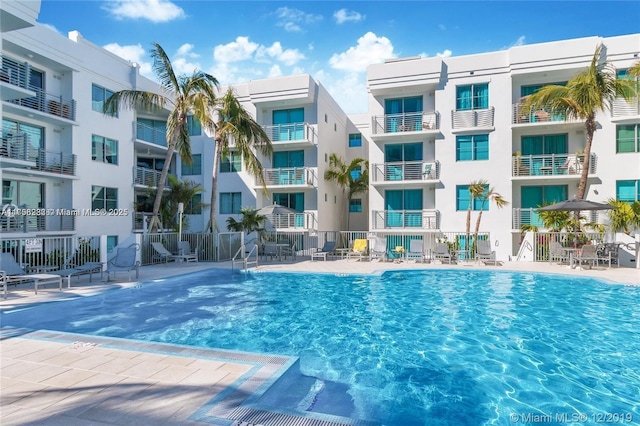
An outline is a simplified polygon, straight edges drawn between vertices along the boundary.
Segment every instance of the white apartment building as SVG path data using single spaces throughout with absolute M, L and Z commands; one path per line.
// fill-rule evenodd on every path
M 639 59 L 640 34 L 606 38 L 593 37 L 514 47 L 503 51 L 448 58 L 405 58 L 372 65 L 368 69 L 367 78 L 370 95 L 369 111 L 371 118 L 366 134 L 371 165 L 370 193 L 370 230 L 375 231 L 417 233 L 438 233 L 442 231 L 464 232 L 469 201 L 468 185 L 483 178 L 511 204 L 499 210 L 491 201 L 481 206 L 477 201 L 472 207 L 472 233 L 479 210 L 483 211 L 480 232 L 489 232 L 499 259 L 504 260 L 517 253 L 520 243 L 522 224 L 541 225 L 535 208 L 541 205 L 570 198 L 576 194 L 581 171 L 580 152 L 585 142 L 584 122 L 568 120 L 560 114 L 540 109 L 531 114 L 520 114 L 520 99 L 545 85 L 565 82 L 589 65 L 597 45 L 605 44 L 608 59 L 622 73 Z M 636 200 L 640 198 L 640 157 L 638 141 L 640 106 L 637 99 L 630 104 L 617 100 L 612 112 L 598 114 L 598 129 L 594 137 L 586 198 L 603 202 L 610 198 Z M 606 215 L 601 215 L 600 222 L 606 221 Z

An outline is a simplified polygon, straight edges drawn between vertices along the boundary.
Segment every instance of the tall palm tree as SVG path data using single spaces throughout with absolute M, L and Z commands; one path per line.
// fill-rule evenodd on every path
M 219 84 L 216 78 L 204 72 L 196 71 L 190 76 L 182 75 L 176 76 L 170 60 L 165 52 L 159 44 L 153 42 L 153 48 L 150 53 L 153 60 L 153 70 L 159 83 L 164 90 L 163 94 L 137 90 L 123 90 L 115 93 L 106 100 L 103 112 L 108 113 L 117 110 L 118 106 L 131 109 L 140 108 L 150 111 L 158 112 L 167 108 L 170 110 L 166 128 L 167 151 L 163 168 L 159 179 L 157 188 L 164 188 L 171 162 L 177 149 L 182 158 L 188 165 L 191 161 L 190 139 L 187 124 L 190 113 L 199 120 L 203 128 L 212 129 L 214 124 L 209 113 L 211 105 L 216 99 L 216 90 Z M 155 196 L 151 226 L 152 233 L 156 230 L 158 225 L 158 213 L 160 209 L 162 194 L 161 189 Z
M 476 199 L 481 197 L 485 191 L 487 183 L 487 181 L 483 179 L 471 182 L 468 189 L 470 197 L 467 211 L 466 222 L 466 238 L 468 244 L 471 230 L 471 213 L 475 200 Z
M 494 187 L 490 187 L 487 191 L 483 190 L 482 194 L 477 198 L 480 199 L 482 208 L 479 211 L 475 227 L 475 231 L 474 233 L 476 241 L 479 232 L 480 224 L 484 208 L 487 202 L 493 201 L 498 208 L 502 208 L 510 203 L 505 199 L 497 192 L 496 192 Z
M 577 74 L 563 86 L 557 85 L 550 85 L 542 87 L 539 91 L 526 97 L 522 107 L 529 113 L 536 108 L 548 107 L 556 113 L 562 114 L 568 119 L 574 119 L 585 120 L 586 138 L 584 149 L 584 161 L 576 197 L 580 199 L 584 198 L 589 170 L 590 156 L 594 134 L 597 128 L 596 115 L 606 110 L 610 110 L 615 99 L 620 96 L 628 101 L 634 97 L 635 93 L 633 80 L 617 78 L 615 66 L 606 61 L 606 49 L 601 43 L 596 49 L 589 67 Z
M 342 190 L 342 209 L 343 213 L 340 218 L 340 231 L 343 228 L 345 211 L 354 195 L 360 193 L 367 192 L 369 182 L 368 173 L 368 161 L 361 158 L 355 158 L 348 164 L 345 163 L 344 159 L 337 154 L 331 153 L 329 159 L 329 167 L 325 172 L 324 179 L 329 182 L 334 182 Z M 362 172 L 355 180 L 352 173 L 359 170 Z M 347 229 L 348 231 L 349 223 L 347 218 Z
M 230 142 L 234 143 L 233 151 L 241 155 L 246 171 L 251 175 L 257 178 L 262 185 L 263 189 L 266 195 L 266 187 L 262 164 L 256 156 L 256 152 L 269 157 L 273 151 L 272 143 L 264 129 L 257 123 L 236 97 L 233 88 L 229 88 L 225 94 L 217 101 L 215 108 L 217 115 L 217 120 L 214 125 L 215 129 L 215 148 L 213 162 L 212 185 L 210 219 L 208 228 L 212 231 L 217 230 L 216 218 L 217 184 L 220 159 L 228 157 L 231 151 Z

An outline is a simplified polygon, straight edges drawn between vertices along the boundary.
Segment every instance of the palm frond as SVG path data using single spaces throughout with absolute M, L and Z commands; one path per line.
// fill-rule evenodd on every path
M 162 47 L 157 43 L 152 43 L 153 49 L 151 50 L 150 55 L 153 60 L 152 68 L 161 86 L 169 93 L 180 93 L 180 85 L 172 66 L 170 59 Z
M 168 98 L 162 95 L 150 92 L 135 90 L 123 90 L 114 93 L 107 99 L 103 107 L 103 113 L 107 114 L 111 114 L 119 108 L 130 109 L 142 109 L 151 112 L 160 112 L 170 101 Z

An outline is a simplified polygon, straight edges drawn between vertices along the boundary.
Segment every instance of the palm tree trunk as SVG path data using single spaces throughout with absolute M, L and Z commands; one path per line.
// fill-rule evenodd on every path
M 590 155 L 592 144 L 593 138 L 596 128 L 595 116 L 593 114 L 585 121 L 586 133 L 586 140 L 585 144 L 584 153 L 583 166 L 577 192 L 576 198 L 583 199 L 586 191 L 586 187 L 587 181 L 590 165 Z
M 217 230 L 216 215 L 217 189 L 217 183 L 218 173 L 219 169 L 218 164 L 222 147 L 222 142 L 216 138 L 215 141 L 216 146 L 215 147 L 213 161 L 211 196 L 210 211 L 210 217 L 208 229 L 210 229 L 212 233 Z
M 175 151 L 176 145 L 176 139 L 174 136 L 169 144 L 164 164 L 157 186 L 156 196 L 154 201 L 152 217 L 151 224 L 151 233 L 157 232 L 157 229 L 159 222 L 158 216 L 161 204 L 165 184 L 173 155 Z
M 477 241 L 480 225 L 483 212 L 481 209 L 478 214 L 477 220 L 475 226 L 474 236 L 474 240 L 476 240 Z

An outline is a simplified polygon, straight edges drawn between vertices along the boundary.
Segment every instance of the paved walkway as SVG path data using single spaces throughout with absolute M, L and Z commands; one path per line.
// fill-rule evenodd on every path
M 195 348 L 54 332 L 2 329 L 0 336 L 0 424 L 5 425 L 145 425 L 198 424 L 245 425 L 252 423 L 269 425 L 282 424 L 316 425 L 347 424 L 344 419 L 296 418 L 286 413 L 272 413 L 248 408 L 285 371 L 295 362 L 295 358 Z M 278 270 L 343 273 L 368 273 L 396 269 L 449 268 L 482 268 L 557 273 L 575 276 L 591 276 L 620 283 L 640 285 L 640 270 L 628 268 L 582 270 L 544 263 L 508 263 L 495 267 L 472 263 L 448 266 L 435 264 L 362 262 L 351 260 L 286 263 L 276 262 L 260 266 L 259 270 Z M 108 286 L 134 286 L 136 282 L 89 282 L 89 276 L 72 280 L 72 287 L 61 292 L 53 287 L 34 294 L 32 286 L 26 284 L 10 289 L 8 299 L 0 301 L 0 311 L 19 309 L 30 304 L 94 294 Z M 213 264 L 202 263 L 144 267 L 140 270 L 140 279 L 145 281 L 212 268 L 230 268 L 229 263 Z

